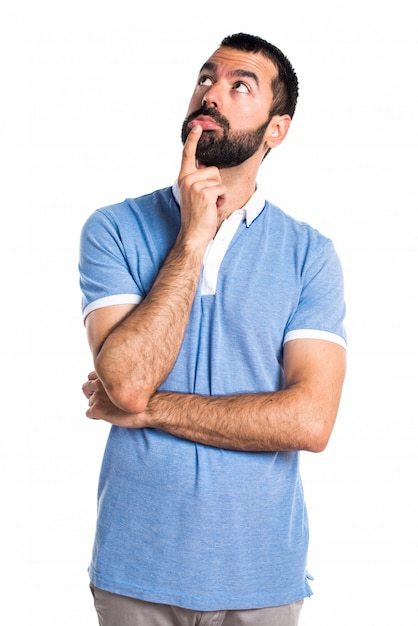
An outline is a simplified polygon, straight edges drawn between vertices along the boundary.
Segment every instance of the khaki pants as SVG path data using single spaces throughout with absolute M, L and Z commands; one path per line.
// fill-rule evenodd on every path
M 174 606 L 148 602 L 111 593 L 97 588 L 91 585 L 95 606 L 98 616 L 100 626 L 297 626 L 303 600 L 285 606 L 245 610 L 208 611 L 195 611 Z

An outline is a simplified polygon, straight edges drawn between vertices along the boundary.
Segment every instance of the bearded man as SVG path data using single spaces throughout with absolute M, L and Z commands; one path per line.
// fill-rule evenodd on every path
M 182 129 L 183 153 L 175 185 L 95 211 L 84 226 L 81 238 L 80 271 L 84 318 L 95 367 L 82 387 L 89 403 L 87 417 L 112 424 L 100 474 L 97 528 L 89 574 L 100 626 L 157 626 L 207 624 L 229 626 L 296 626 L 304 598 L 311 594 L 307 569 L 308 525 L 299 467 L 299 451 L 320 452 L 326 447 L 336 419 L 345 372 L 344 296 L 341 267 L 332 242 L 313 228 L 290 217 L 264 197 L 256 182 L 259 168 L 266 155 L 285 140 L 295 109 L 299 83 L 290 61 L 278 48 L 258 37 L 241 33 L 226 37 L 201 68 Z

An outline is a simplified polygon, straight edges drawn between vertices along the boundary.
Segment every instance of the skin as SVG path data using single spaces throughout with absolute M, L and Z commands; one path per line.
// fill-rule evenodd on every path
M 129 428 L 157 428 L 182 438 L 217 447 L 249 451 L 277 451 L 298 450 L 321 451 L 326 447 L 336 419 L 345 372 L 345 350 L 336 343 L 315 339 L 298 339 L 287 342 L 284 347 L 285 390 L 269 393 L 210 396 L 156 392 L 171 371 L 181 346 L 202 267 L 205 251 L 223 220 L 246 203 L 255 191 L 257 173 L 265 153 L 285 140 L 291 117 L 275 115 L 271 118 L 259 148 L 254 155 L 238 166 L 221 170 L 213 166 L 206 167 L 196 159 L 196 148 L 204 128 L 212 127 L 209 132 L 220 132 L 208 117 L 191 122 L 191 130 L 184 145 L 179 174 L 181 225 L 178 236 L 162 267 L 150 292 L 139 305 L 117 305 L 97 309 L 87 316 L 86 327 L 95 367 L 82 388 L 89 402 L 87 417 Z M 252 54 L 221 47 L 210 58 L 201 71 L 186 115 L 199 109 L 204 100 L 228 119 L 232 131 L 253 130 L 267 121 L 272 100 L 271 81 L 276 72 L 274 65 L 260 54 Z

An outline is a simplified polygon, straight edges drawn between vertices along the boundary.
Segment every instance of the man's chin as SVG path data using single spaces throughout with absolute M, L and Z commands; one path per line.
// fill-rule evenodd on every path
M 207 167 L 212 166 L 216 167 L 219 169 L 225 169 L 235 167 L 242 164 L 246 159 L 244 158 L 237 158 L 237 156 L 230 155 L 230 158 L 226 158 L 226 154 L 219 154 L 219 151 L 216 153 L 202 149 L 203 147 L 198 145 L 196 153 L 196 158 L 198 162 Z

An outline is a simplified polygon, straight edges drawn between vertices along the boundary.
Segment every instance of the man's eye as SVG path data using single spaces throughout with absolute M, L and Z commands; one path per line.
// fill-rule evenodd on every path
M 203 76 L 199 79 L 198 84 L 198 85 L 205 86 L 210 86 L 213 84 L 213 80 L 209 77 L 207 76 Z
M 248 87 L 245 83 L 241 82 L 237 82 L 236 84 L 235 82 L 234 88 L 235 90 L 243 93 L 247 93 L 249 92 L 249 88 Z

